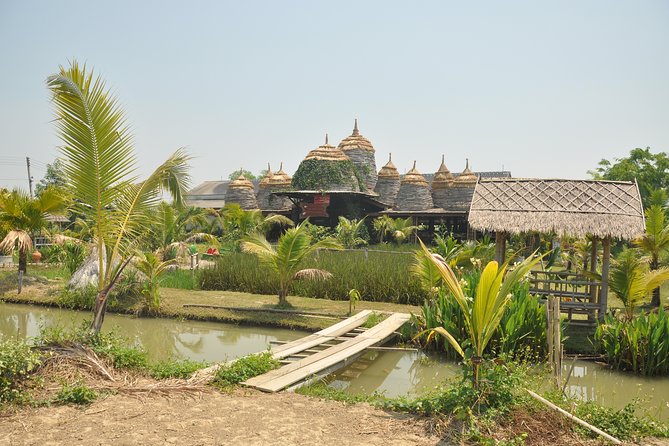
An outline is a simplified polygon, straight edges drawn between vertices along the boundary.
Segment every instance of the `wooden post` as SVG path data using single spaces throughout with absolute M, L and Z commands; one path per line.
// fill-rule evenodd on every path
M 610 257 L 611 237 L 607 236 L 603 241 L 602 275 L 602 280 L 600 289 L 599 306 L 599 320 L 602 321 L 607 310 L 608 291 L 609 269 Z
M 562 351 L 561 336 L 560 313 L 560 299 L 556 296 L 548 296 L 546 303 L 547 327 L 547 334 L 548 360 L 556 389 L 560 389 L 562 370 Z
M 506 232 L 495 232 L 495 259 L 499 264 L 503 264 L 505 260 L 506 238 Z
M 597 259 L 598 241 L 598 237 L 593 236 L 592 241 L 590 261 L 590 270 L 593 274 L 597 274 Z M 590 285 L 590 296 L 589 303 L 596 303 L 598 298 L 597 294 L 598 290 L 596 285 Z M 594 315 L 594 310 L 588 310 L 588 321 L 594 321 L 595 313 Z M 595 280 L 591 279 L 589 280 L 592 282 Z

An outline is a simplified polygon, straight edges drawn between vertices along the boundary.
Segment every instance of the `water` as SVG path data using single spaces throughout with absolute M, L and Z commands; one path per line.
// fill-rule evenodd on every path
M 117 330 L 120 334 L 133 340 L 144 348 L 152 359 L 185 358 L 200 361 L 215 362 L 228 360 L 267 349 L 271 340 L 294 340 L 307 334 L 299 331 L 262 327 L 240 326 L 215 322 L 183 321 L 174 319 L 138 318 L 108 313 L 105 318 L 103 331 Z M 42 326 L 51 326 L 76 327 L 93 315 L 89 312 L 82 312 L 51 308 L 18 304 L 0 303 L 0 334 L 24 339 L 37 336 Z

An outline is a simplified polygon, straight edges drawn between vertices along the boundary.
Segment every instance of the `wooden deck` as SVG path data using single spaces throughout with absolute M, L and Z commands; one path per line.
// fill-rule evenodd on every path
M 286 364 L 280 368 L 250 379 L 241 384 L 268 392 L 276 392 L 294 385 L 314 376 L 319 376 L 333 371 L 346 365 L 362 354 L 367 348 L 381 344 L 388 340 L 405 323 L 410 319 L 410 315 L 403 313 L 392 313 L 387 318 L 370 329 L 366 329 L 361 327 L 373 312 L 365 310 L 352 317 L 311 335 L 279 346 L 272 349 L 273 356 Z

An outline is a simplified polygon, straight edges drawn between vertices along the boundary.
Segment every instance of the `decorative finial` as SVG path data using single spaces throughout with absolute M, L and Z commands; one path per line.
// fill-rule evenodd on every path
M 389 162 L 393 161 L 392 160 L 392 153 L 389 153 Z
M 283 169 L 283 162 L 281 162 L 280 165 L 280 169 L 278 170 L 282 171 Z
M 268 172 L 271 171 L 270 165 L 269 161 L 267 164 L 267 168 Z
M 445 156 L 446 155 L 442 154 L 442 159 L 441 163 L 444 164 L 445 160 Z
M 413 165 L 412 171 L 413 170 L 417 169 L 416 168 L 416 160 L 414 160 Z
M 466 169 L 469 169 L 469 161 L 467 157 L 466 160 Z
M 358 122 L 357 118 L 355 118 L 355 122 L 353 131 L 353 135 L 358 136 L 359 134 L 358 126 Z
M 326 132 L 325 139 L 325 144 L 323 145 L 328 145 L 328 135 Z

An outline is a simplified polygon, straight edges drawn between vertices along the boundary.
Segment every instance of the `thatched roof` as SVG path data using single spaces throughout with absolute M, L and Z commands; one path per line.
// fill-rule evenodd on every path
M 241 174 L 238 178 L 229 183 L 225 198 L 225 203 L 238 203 L 243 210 L 250 210 L 259 209 L 256 198 L 254 184 Z
M 469 225 L 476 230 L 499 231 L 517 233 L 534 231 L 541 232 L 553 232 L 561 235 L 610 237 L 630 240 L 643 233 L 645 228 L 642 204 L 636 183 L 607 181 L 543 179 L 481 179 L 476 186 L 469 214 Z
M 389 154 L 389 158 L 388 162 L 384 165 L 378 173 L 378 178 L 395 178 L 399 181 L 400 176 L 398 171 L 396 167 L 392 162 L 392 154 Z
M 358 171 L 359 176 L 363 179 L 366 187 L 369 191 L 373 190 L 377 181 L 377 175 L 375 159 L 375 151 L 370 141 L 360 134 L 358 127 L 357 119 L 356 118 L 352 134 L 341 141 L 338 147 L 353 163 Z
M 349 150 L 356 149 L 362 149 L 367 151 L 374 152 L 375 150 L 373 146 L 369 140 L 360 134 L 358 127 L 357 119 L 355 119 L 354 127 L 353 131 L 351 135 L 342 140 L 338 146 L 339 149 L 345 152 Z
M 466 166 L 464 170 L 460 175 L 455 178 L 455 182 L 461 184 L 469 184 L 473 185 L 476 183 L 478 178 L 476 174 L 469 168 L 469 163 L 467 158 L 466 161 Z
M 442 155 L 442 159 L 441 164 L 439 168 L 432 179 L 431 186 L 433 190 L 445 188 L 450 186 L 454 181 L 454 177 L 446 166 L 444 160 L 444 155 Z
M 315 160 L 338 161 L 342 161 L 350 159 L 341 150 L 333 146 L 329 145 L 328 140 L 328 136 L 326 133 L 325 139 L 325 143 L 317 148 L 310 151 L 304 159 L 304 160 L 317 159 Z
M 428 183 L 421 173 L 417 170 L 416 165 L 416 161 L 414 161 L 412 169 L 407 172 L 401 179 L 401 184 L 413 184 L 428 187 L 429 185 Z
M 414 161 L 413 168 L 405 174 L 401 181 L 399 190 L 395 202 L 395 209 L 402 211 L 416 211 L 429 209 L 434 207 L 429 185 L 425 179 L 416 168 L 416 162 Z
M 269 178 L 269 184 L 274 191 L 276 186 L 288 187 L 292 186 L 291 185 L 292 178 L 283 170 L 283 163 L 280 164 L 280 169 Z
M 268 168 L 266 173 L 261 179 L 259 183 L 259 188 L 262 189 L 266 188 L 269 184 L 269 182 L 273 174 L 269 162 L 268 164 Z

